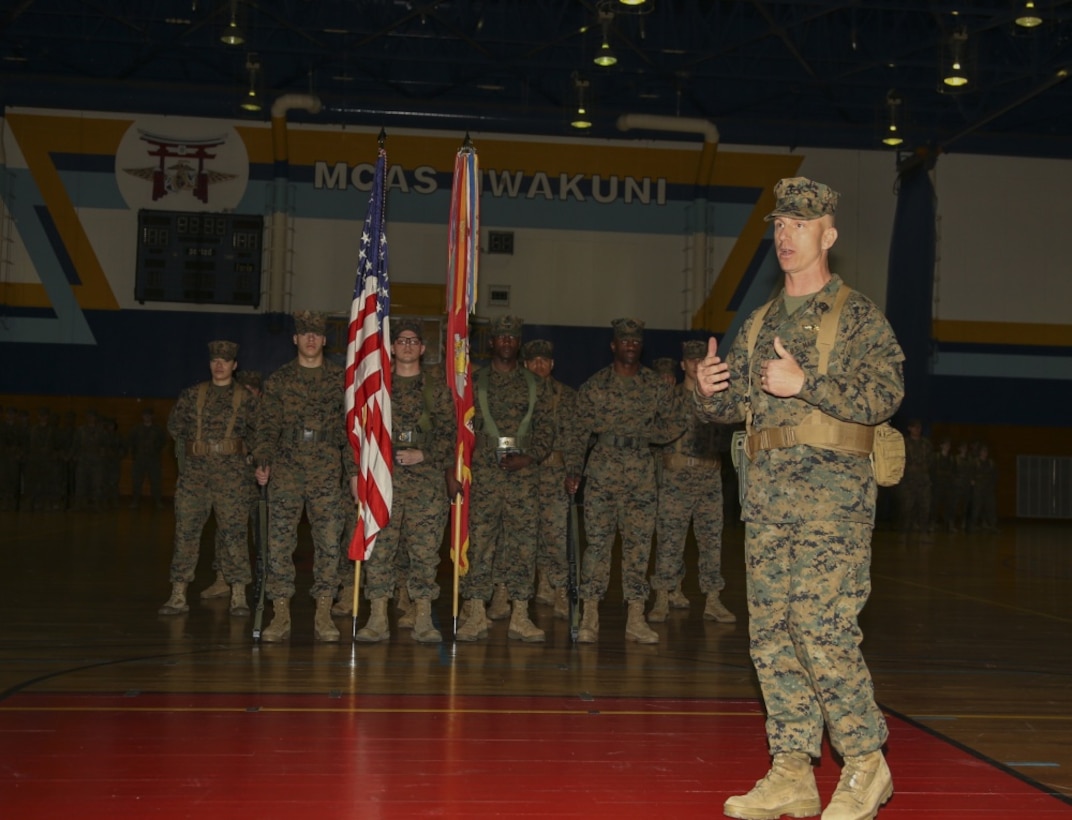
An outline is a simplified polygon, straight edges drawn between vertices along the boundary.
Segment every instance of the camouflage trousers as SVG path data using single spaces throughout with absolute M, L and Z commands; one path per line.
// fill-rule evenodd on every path
M 901 530 L 924 530 L 930 523 L 930 507 L 932 492 L 931 484 L 929 480 L 907 475 L 897 486 L 898 512 L 898 524 Z
M 366 574 L 365 595 L 368 600 L 392 597 L 399 581 L 398 552 L 407 554 L 405 583 L 412 600 L 437 599 L 440 591 L 436 578 L 440 561 L 439 553 L 449 509 L 442 473 L 428 463 L 409 467 L 395 466 L 391 517 L 388 526 L 378 534 L 371 558 L 363 564 Z
M 624 601 L 644 601 L 649 595 L 647 574 L 657 510 L 657 496 L 654 474 L 650 469 L 645 473 L 629 476 L 629 486 L 604 481 L 590 474 L 586 480 L 584 492 L 584 524 L 586 543 L 582 564 L 581 599 L 603 599 L 609 584 L 612 554 L 616 535 L 620 531 L 622 540 L 622 588 Z
M 472 484 L 470 490 L 470 545 L 468 553 L 469 571 L 460 581 L 460 594 L 464 599 L 490 600 L 495 582 L 506 584 L 510 600 L 530 600 L 533 595 L 537 533 L 538 468 L 533 466 L 509 474 L 474 458 Z
M 308 517 L 313 544 L 313 582 L 310 592 L 311 597 L 334 596 L 338 585 L 340 540 L 345 518 L 344 505 L 353 503 L 348 492 L 344 495 L 338 476 L 325 476 L 323 481 L 298 471 L 279 476 L 274 469 L 269 486 L 268 560 L 266 589 L 269 599 L 290 598 L 294 596 L 296 575 L 293 555 L 297 548 L 297 530 L 304 510 Z
M 194 580 L 196 566 L 198 562 L 202 532 L 211 512 L 216 520 L 216 564 L 228 583 L 250 583 L 252 579 L 250 568 L 247 535 L 250 504 L 255 492 L 255 485 L 249 469 L 242 458 L 235 456 L 200 460 L 195 465 L 189 462 L 179 478 L 174 497 L 175 515 L 174 551 L 170 572 L 170 582 L 190 582 Z
M 833 747 L 844 757 L 868 754 L 884 745 L 889 733 L 883 716 L 875 702 L 872 679 L 859 647 L 863 637 L 857 621 L 870 593 L 871 525 L 853 522 L 799 522 L 779 524 L 750 523 L 746 525 L 746 563 L 751 657 L 760 683 L 767 714 L 766 728 L 771 755 L 798 750 L 819 758 L 824 721 Z
M 721 591 L 726 586 L 721 571 L 721 555 L 724 512 L 720 469 L 716 466 L 694 466 L 677 469 L 664 469 L 658 497 L 656 562 L 651 584 L 655 590 L 672 591 L 681 582 L 685 574 L 683 556 L 690 520 L 698 552 L 698 572 L 700 589 L 704 594 Z
M 159 457 L 151 457 L 149 458 L 137 458 L 132 461 L 131 477 L 132 499 L 136 501 L 142 494 L 142 489 L 146 479 L 148 479 L 151 496 L 154 503 L 159 505 L 161 498 L 161 484 L 162 470 Z
M 538 544 L 536 563 L 540 572 L 548 577 L 553 588 L 557 589 L 566 587 L 568 567 L 566 544 L 566 533 L 570 500 L 565 488 L 566 471 L 564 465 L 556 466 L 541 466 L 539 476 Z

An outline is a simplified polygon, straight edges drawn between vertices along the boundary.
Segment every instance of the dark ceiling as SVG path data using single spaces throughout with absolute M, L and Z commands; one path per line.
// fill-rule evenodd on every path
M 650 0 L 633 8 L 614 0 L 5 0 L 0 3 L 0 101 L 5 105 L 235 117 L 268 118 L 267 109 L 252 115 L 237 107 L 252 85 L 269 103 L 283 93 L 315 94 L 324 102 L 321 114 L 293 116 L 319 122 L 558 135 L 578 133 L 568 125 L 579 79 L 589 83 L 594 136 L 614 136 L 617 116 L 628 113 L 700 118 L 716 123 L 724 143 L 876 149 L 891 106 L 904 118 L 905 150 L 928 145 L 947 150 L 1030 156 L 1072 156 L 1072 83 L 1063 81 L 1072 64 L 1072 0 L 1036 0 L 1043 24 L 1026 30 L 1013 22 L 1025 0 L 954 2 L 915 0 L 737 0 Z M 939 64 L 958 33 L 970 81 L 959 94 L 940 92 Z M 592 64 L 604 34 L 619 62 L 608 69 Z M 220 38 L 233 19 L 245 40 L 228 46 Z

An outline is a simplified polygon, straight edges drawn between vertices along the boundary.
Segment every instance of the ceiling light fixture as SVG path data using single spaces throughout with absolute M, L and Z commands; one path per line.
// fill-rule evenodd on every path
M 258 76 L 260 72 L 261 65 L 255 54 L 251 54 L 247 56 L 245 65 L 249 81 L 249 87 L 239 106 L 245 111 L 253 113 L 261 111 L 263 107 L 261 100 L 261 96 L 258 89 Z
M 903 133 L 902 115 L 901 110 L 902 98 L 891 88 L 887 93 L 885 100 L 887 115 L 883 130 L 882 143 L 890 147 L 895 147 L 900 145 L 904 142 Z
M 949 48 L 948 59 L 943 62 L 942 82 L 946 86 L 953 89 L 959 89 L 969 84 L 970 80 L 965 66 L 968 38 L 966 30 L 962 28 L 954 32 L 949 42 Z
M 589 110 L 591 106 L 590 97 L 590 84 L 588 80 L 582 78 L 578 73 L 574 71 L 572 78 L 576 99 L 576 106 L 570 120 L 570 125 L 574 128 L 580 130 L 591 128 L 593 124 Z
M 609 41 L 610 27 L 613 20 L 613 13 L 601 11 L 599 13 L 599 20 L 602 31 L 602 42 L 593 61 L 597 66 L 604 67 L 611 67 L 619 61 L 611 48 Z
M 1026 0 L 1022 4 L 1020 10 L 1014 20 L 1017 26 L 1030 29 L 1039 26 L 1044 22 L 1042 17 L 1040 16 L 1034 0 Z
M 230 19 L 228 24 L 221 35 L 220 41 L 228 45 L 241 45 L 246 41 L 243 33 L 237 23 L 237 0 L 231 0 L 230 11 Z

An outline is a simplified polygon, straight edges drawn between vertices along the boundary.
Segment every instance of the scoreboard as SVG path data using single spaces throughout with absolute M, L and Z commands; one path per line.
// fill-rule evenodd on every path
M 138 215 L 138 233 L 135 284 L 135 297 L 138 302 L 158 301 L 259 307 L 260 302 L 264 225 L 264 216 L 224 213 L 141 210 Z

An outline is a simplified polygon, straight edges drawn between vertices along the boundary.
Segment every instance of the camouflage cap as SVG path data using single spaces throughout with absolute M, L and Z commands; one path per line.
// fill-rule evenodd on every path
M 520 338 L 522 334 L 523 319 L 519 317 L 507 315 L 496 318 L 491 323 L 489 331 L 491 337 L 504 336 L 511 336 Z
M 522 356 L 526 361 L 539 358 L 553 359 L 553 344 L 550 340 L 542 339 L 534 339 L 524 344 L 522 348 Z
M 405 331 L 410 331 L 414 333 L 419 340 L 424 341 L 423 324 L 420 320 L 412 317 L 401 317 L 396 319 L 392 318 L 390 322 L 390 332 L 392 343 Z
M 230 361 L 236 360 L 239 347 L 237 343 L 231 341 L 221 340 L 217 340 L 209 343 L 208 348 L 210 360 L 218 358 Z
M 682 359 L 702 359 L 706 357 L 707 353 L 707 343 L 702 340 L 696 339 L 683 342 L 682 347 Z
M 661 374 L 676 375 L 678 364 L 673 358 L 667 357 L 661 357 L 654 360 L 652 367 L 656 372 Z
M 257 389 L 261 389 L 263 382 L 263 374 L 259 371 L 254 371 L 240 370 L 234 376 L 235 380 L 241 385 Z
M 325 335 L 326 327 L 326 314 L 321 312 L 305 310 L 296 312 L 293 315 L 295 326 L 295 334 L 300 335 L 311 333 L 321 335 Z
M 615 339 L 632 339 L 641 340 L 645 324 L 642 320 L 631 318 L 618 318 L 611 322 L 613 329 L 613 335 Z
M 794 177 L 780 180 L 773 188 L 777 199 L 775 209 L 765 217 L 765 222 L 781 216 L 805 220 L 811 220 L 835 213 L 839 198 L 839 194 L 828 186 L 804 177 Z

